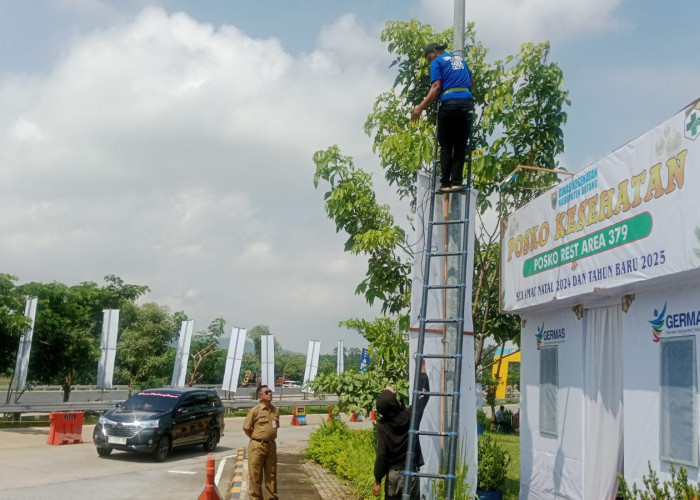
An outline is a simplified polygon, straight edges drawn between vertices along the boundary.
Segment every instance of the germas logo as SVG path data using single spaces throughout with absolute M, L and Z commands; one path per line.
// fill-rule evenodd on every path
M 537 345 L 537 350 L 540 350 L 542 343 L 549 341 L 549 343 L 558 343 L 564 341 L 565 337 L 566 337 L 565 328 L 559 328 L 549 329 L 545 330 L 545 326 L 543 322 L 542 326 L 537 328 L 537 332 L 535 336 L 536 341 Z
M 667 313 L 667 303 L 659 313 L 657 309 L 654 309 L 654 318 L 648 322 L 652 325 L 653 342 L 659 342 L 661 334 L 666 330 L 666 334 L 694 332 L 700 331 L 700 310 L 694 310 L 675 313 Z
M 654 309 L 654 318 L 648 322 L 652 325 L 653 342 L 659 342 L 663 330 L 665 314 L 666 314 L 667 304 L 664 304 L 663 308 L 659 314 L 658 309 Z

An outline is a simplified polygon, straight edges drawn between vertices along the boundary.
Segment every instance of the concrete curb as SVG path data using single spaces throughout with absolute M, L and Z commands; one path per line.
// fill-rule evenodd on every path
M 229 488 L 229 500 L 239 500 L 243 498 L 244 480 L 244 473 L 246 453 L 245 448 L 239 448 L 236 455 L 233 475 L 232 475 Z

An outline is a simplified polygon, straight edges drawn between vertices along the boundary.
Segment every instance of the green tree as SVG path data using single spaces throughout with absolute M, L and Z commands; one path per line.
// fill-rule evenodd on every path
M 167 308 L 154 303 L 147 303 L 141 306 L 132 305 L 128 308 L 134 319 L 132 323 L 121 332 L 120 339 L 117 348 L 117 355 L 115 371 L 115 378 L 121 383 L 129 385 L 129 390 L 164 385 L 169 381 L 174 358 L 172 354 L 174 350 L 172 343 L 177 334 L 177 325 Z
M 306 361 L 305 355 L 298 353 L 281 353 L 275 357 L 275 372 L 279 374 L 282 380 L 301 380 L 304 374 Z
M 67 402 L 73 385 L 94 383 L 97 370 L 96 365 L 100 353 L 99 349 L 103 312 L 105 308 L 126 305 L 146 291 L 148 287 L 136 287 L 119 282 L 110 281 L 108 276 L 108 287 L 101 287 L 93 282 L 85 282 L 70 287 L 64 284 L 54 282 L 46 284 L 34 282 L 24 284 L 19 287 L 24 294 L 38 297 L 37 312 L 29 368 L 29 374 L 32 379 L 46 383 L 59 384 L 63 387 L 63 400 Z M 131 290 L 125 295 L 119 295 L 125 289 Z
M 404 401 L 408 400 L 408 340 L 406 331 L 399 328 L 398 320 L 387 317 L 381 317 L 371 321 L 360 319 L 352 319 L 342 322 L 341 325 L 354 330 L 369 341 L 370 363 L 367 373 L 351 370 L 338 375 L 334 372 L 321 374 L 310 384 L 314 392 L 326 392 L 338 395 L 340 410 L 348 412 L 353 411 L 368 414 L 373 409 L 376 396 L 388 385 L 392 386 L 396 392 Z
M 523 44 L 518 54 L 491 62 L 486 60 L 487 50 L 476 38 L 474 27 L 471 23 L 465 31 L 466 48 L 465 56 L 475 76 L 474 96 L 477 116 L 470 145 L 473 152 L 472 181 L 479 194 L 477 201 L 478 222 L 477 233 L 481 239 L 475 254 L 475 284 L 473 302 L 477 340 L 476 363 L 480 362 L 484 339 L 497 334 L 512 338 L 517 335 L 516 321 L 504 317 L 498 330 L 490 320 L 498 313 L 498 257 L 497 252 L 498 226 L 489 226 L 484 217 L 498 193 L 498 213 L 506 213 L 521 206 L 557 179 L 551 171 L 523 170 L 518 174 L 518 181 L 507 183 L 497 192 L 495 187 L 519 165 L 531 165 L 551 169 L 557 166 L 556 156 L 564 150 L 562 127 L 566 120 L 564 106 L 569 104 L 561 69 L 549 60 L 549 44 Z M 406 234 L 389 215 L 389 208 L 377 202 L 370 175 L 355 166 L 352 157 L 343 154 L 336 145 L 313 156 L 316 167 L 314 182 L 317 188 L 322 180 L 329 185 L 324 195 L 326 212 L 336 223 L 337 230 L 347 232 L 346 252 L 368 255 L 367 275 L 355 290 L 371 304 L 378 298 L 382 301 L 382 311 L 398 315 L 401 329 L 405 331 L 405 318 L 409 303 L 411 250 Z M 410 110 L 422 100 L 429 88 L 429 66 L 421 54 L 429 41 L 449 42 L 452 38 L 451 30 L 437 32 L 429 26 L 413 20 L 407 22 L 389 21 L 380 36 L 394 57 L 391 65 L 398 69 L 393 88 L 378 96 L 365 123 L 365 132 L 373 138 L 373 151 L 378 153 L 386 181 L 415 207 L 416 172 L 432 164 L 436 110 L 434 106 L 428 110 L 427 117 L 414 124 L 408 118 Z
M 16 285 L 17 277 L 7 274 L 0 274 L 0 375 L 13 375 L 20 338 L 28 326 L 28 321 L 24 314 L 24 308 L 26 301 L 26 297 Z
M 344 365 L 345 371 L 358 371 L 360 363 L 362 354 L 362 348 L 346 348 L 344 358 Z M 337 349 L 334 350 L 337 356 Z
M 191 387 L 196 383 L 221 383 L 223 378 L 224 369 L 226 356 L 225 351 L 219 348 L 219 340 L 223 336 L 226 323 L 224 317 L 218 317 L 211 322 L 206 329 L 197 333 L 193 338 L 191 343 L 190 356 L 193 362 L 191 371 L 188 378 L 187 385 Z

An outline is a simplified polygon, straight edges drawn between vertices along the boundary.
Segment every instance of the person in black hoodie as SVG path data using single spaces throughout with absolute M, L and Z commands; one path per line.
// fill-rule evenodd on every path
M 408 446 L 408 432 L 410 427 L 411 407 L 405 408 L 399 400 L 391 387 L 387 387 L 378 397 L 376 407 L 380 417 L 377 426 L 377 449 L 374 469 L 375 483 L 373 490 L 374 496 L 379 496 L 382 481 L 386 476 L 385 485 L 385 500 L 401 500 L 403 481 L 403 474 Z M 413 402 L 417 405 L 417 425 L 419 426 L 429 398 L 429 395 L 418 395 Z M 415 443 L 413 471 L 417 471 L 424 463 L 418 438 Z M 423 361 L 419 378 L 419 391 L 429 391 L 428 377 L 425 368 L 425 361 Z M 419 480 L 412 476 L 411 481 L 410 500 L 419 500 L 420 495 Z

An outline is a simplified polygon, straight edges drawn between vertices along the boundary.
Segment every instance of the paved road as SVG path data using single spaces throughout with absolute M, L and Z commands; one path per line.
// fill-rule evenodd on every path
M 206 470 L 206 455 L 199 446 L 176 451 L 163 463 L 154 463 L 150 457 L 115 451 L 108 458 L 99 458 L 91 441 L 92 426 L 84 426 L 83 431 L 83 444 L 55 446 L 46 445 L 49 428 L 34 428 L 11 430 L 0 430 L 0 499 L 84 499 L 91 498 L 110 499 L 161 498 L 190 500 L 197 497 L 203 489 Z M 247 446 L 248 441 L 241 429 L 244 418 L 227 418 L 225 434 L 215 454 L 219 489 L 222 495 L 226 495 L 234 464 L 233 458 L 239 448 Z M 283 416 L 278 438 L 278 450 L 285 453 L 301 453 L 305 448 L 310 434 L 326 417 L 322 415 L 309 415 L 307 426 L 290 426 L 291 416 Z

